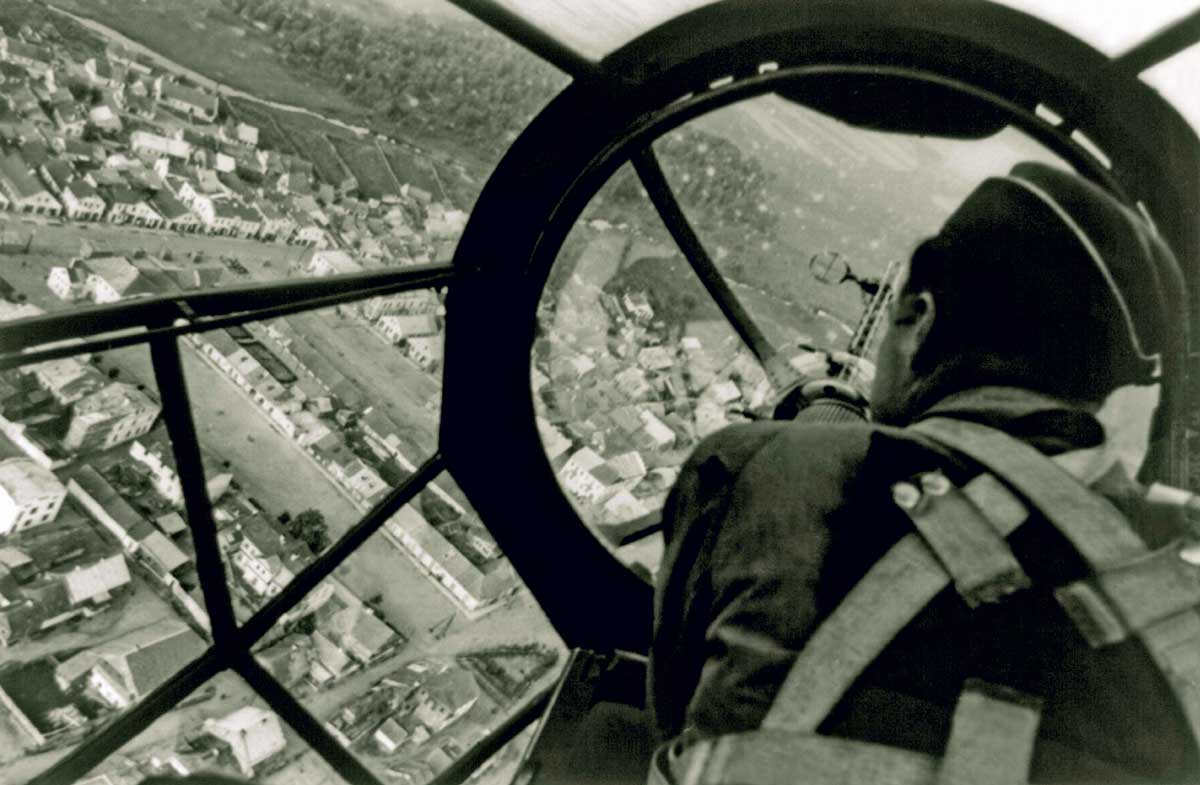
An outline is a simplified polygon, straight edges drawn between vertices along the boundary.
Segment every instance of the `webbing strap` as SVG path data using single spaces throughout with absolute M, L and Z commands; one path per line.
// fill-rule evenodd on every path
M 1163 673 L 1180 704 L 1195 739 L 1200 741 L 1200 612 L 1190 609 L 1149 625 L 1138 634 L 1141 640 Z
M 906 483 L 909 493 L 896 493 L 900 506 L 952 577 L 959 594 L 970 607 L 989 602 L 995 602 L 1015 591 L 1030 586 L 1029 579 L 997 528 L 969 498 L 963 491 L 953 486 L 942 472 L 930 472 L 919 477 L 924 494 Z
M 984 514 L 1001 537 L 1007 537 L 1029 518 L 1028 508 L 1006 487 L 993 474 L 983 473 L 968 481 L 963 487 L 963 492 L 980 511 Z
M 687 748 L 673 761 L 667 776 L 651 777 L 651 782 L 667 782 L 676 785 L 847 785 L 934 785 L 938 763 L 934 757 L 898 748 L 834 737 L 765 730 L 759 730 L 741 734 L 732 734 L 702 741 Z
M 911 429 L 969 457 L 1010 484 L 1052 522 L 1096 572 L 1117 566 L 1146 552 L 1145 545 L 1121 514 L 1107 500 L 1084 487 L 1071 475 L 1033 447 L 1000 431 L 975 423 L 953 419 L 936 417 L 918 421 Z
M 1006 689 L 971 681 L 961 694 L 953 717 L 946 751 L 936 781 L 937 785 L 1021 785 L 1027 782 L 1040 716 L 1040 702 Z
M 1178 541 L 1144 556 L 1081 581 L 1057 589 L 1056 596 L 1092 646 L 1111 645 L 1159 620 L 1200 605 L 1200 567 L 1183 558 L 1187 542 Z
M 1096 573 L 1121 573 L 1121 568 L 1147 558 L 1147 548 L 1120 513 L 1106 500 L 1082 486 L 1067 471 L 1032 447 L 1008 435 L 982 425 L 944 418 L 930 418 L 911 426 L 914 430 L 975 460 L 1015 488 L 1067 537 Z M 1200 610 L 1190 608 L 1152 622 L 1138 631 L 1138 636 L 1158 665 L 1185 714 L 1194 738 L 1200 741 Z M 1098 629 L 1088 630 L 1084 624 L 1080 630 L 1089 636 L 1119 636 L 1122 629 L 1129 627 L 1124 616 L 1142 620 L 1164 610 L 1166 598 L 1155 597 L 1152 585 L 1162 586 L 1174 578 L 1142 575 L 1135 570 L 1117 578 L 1125 607 L 1119 611 L 1104 594 L 1109 589 L 1102 582 L 1073 584 L 1078 592 L 1059 591 L 1059 599 L 1071 614 L 1079 618 L 1080 609 L 1089 612 Z M 1081 607 L 1071 608 L 1072 598 Z
M 877 658 L 887 645 L 952 579 L 919 535 L 910 533 L 897 542 L 866 574 L 816 630 L 797 657 L 762 724 L 765 729 L 809 733 L 815 730 L 869 664 Z

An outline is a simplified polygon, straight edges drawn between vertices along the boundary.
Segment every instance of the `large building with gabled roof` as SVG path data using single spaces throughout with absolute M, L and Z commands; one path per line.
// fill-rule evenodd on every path
M 205 642 L 190 628 L 179 620 L 163 620 L 131 631 L 67 659 L 55 668 L 55 679 L 61 689 L 84 689 L 114 708 L 122 709 L 142 698 L 202 653 Z

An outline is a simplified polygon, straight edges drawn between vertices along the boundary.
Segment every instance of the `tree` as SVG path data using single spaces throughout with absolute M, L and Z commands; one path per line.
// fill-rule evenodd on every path
M 323 514 L 319 510 L 309 509 L 301 512 L 292 519 L 288 525 L 293 536 L 305 543 L 314 554 L 318 554 L 328 546 L 330 542 L 328 527 Z
M 315 631 L 316 627 L 315 617 L 312 612 L 286 623 L 284 629 L 286 633 L 291 634 L 310 635 Z

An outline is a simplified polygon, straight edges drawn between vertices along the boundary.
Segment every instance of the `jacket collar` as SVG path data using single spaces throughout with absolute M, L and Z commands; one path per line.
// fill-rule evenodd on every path
M 1033 444 L 1044 452 L 1055 453 L 1102 445 L 1105 439 L 1104 429 L 1092 413 L 1080 405 L 1028 389 L 1000 386 L 986 386 L 951 394 L 938 401 L 916 419 L 937 416 L 968 420 L 999 429 Z
M 1115 389 L 1100 407 L 1088 407 L 1024 388 L 987 386 L 952 394 L 938 401 L 917 418 L 943 416 L 968 420 L 999 429 L 1028 442 L 1047 454 L 1072 453 L 1061 461 L 1072 473 L 1088 482 L 1100 477 L 1118 463 L 1129 477 L 1137 476 L 1149 449 L 1151 425 L 1159 400 L 1159 388 L 1154 385 L 1132 385 Z

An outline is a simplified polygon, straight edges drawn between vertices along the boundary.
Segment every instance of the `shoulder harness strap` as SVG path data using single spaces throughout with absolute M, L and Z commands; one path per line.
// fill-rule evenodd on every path
M 1193 543 L 1183 539 L 1151 553 L 1119 511 L 1104 498 L 1084 487 L 1055 462 L 1030 446 L 1001 432 L 978 424 L 943 418 L 931 418 L 915 424 L 912 429 L 980 463 L 1013 487 L 1061 531 L 1095 571 L 1094 577 L 1057 589 L 1056 596 L 1090 645 L 1100 647 L 1137 635 L 1162 672 L 1185 713 L 1194 737 L 1200 743 L 1200 568 Z

